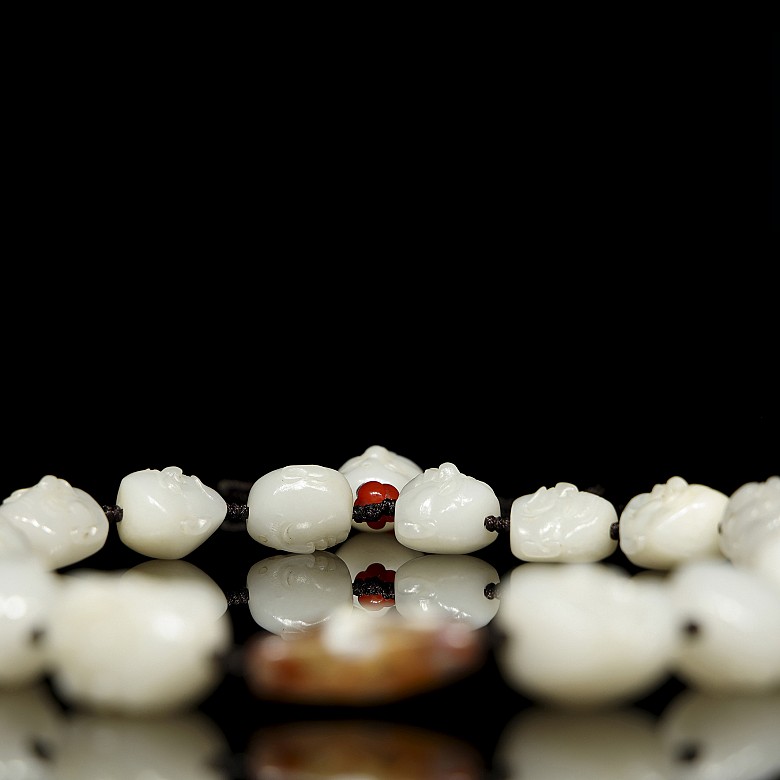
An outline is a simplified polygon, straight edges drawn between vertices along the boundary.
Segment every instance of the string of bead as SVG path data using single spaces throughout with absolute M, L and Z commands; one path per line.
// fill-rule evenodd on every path
M 393 517 L 395 508 L 395 499 L 384 499 L 374 504 L 354 505 L 352 513 L 352 520 L 356 523 L 364 523 L 375 522 L 383 516 Z M 225 516 L 219 528 L 231 530 L 238 529 L 245 530 L 249 512 L 249 505 L 245 503 L 228 502 L 226 508 Z M 117 523 L 121 521 L 123 516 L 123 508 L 115 504 L 101 506 L 110 523 Z
M 69 580 L 64 594 L 57 594 L 58 612 L 73 617 L 73 627 L 66 619 L 41 613 L 36 623 L 18 621 L 9 627 L 27 626 L 20 642 L 31 659 L 39 648 L 46 658 L 57 658 L 65 689 L 81 690 L 102 659 L 121 666 L 115 689 L 108 685 L 91 702 L 147 711 L 160 701 L 157 685 L 167 706 L 195 700 L 220 676 L 213 662 L 230 644 L 226 607 L 247 603 L 257 623 L 272 634 L 291 624 L 282 614 L 266 605 L 277 604 L 280 568 L 296 567 L 299 554 L 322 553 L 333 566 L 321 567 L 335 602 L 384 609 L 391 602 L 401 612 L 401 598 L 416 587 L 398 586 L 401 573 L 412 582 L 434 581 L 504 534 L 519 565 L 504 580 L 495 571 L 477 569 L 471 594 L 483 607 L 480 628 L 495 617 L 508 641 L 498 651 L 508 682 L 544 701 L 593 701 L 639 695 L 671 670 L 705 689 L 766 690 L 780 684 L 780 476 L 746 484 L 730 495 L 676 476 L 635 497 L 620 512 L 599 492 L 580 490 L 573 483 L 543 487 L 510 502 L 509 513 L 488 484 L 463 473 L 451 462 L 425 470 L 377 445 L 337 468 L 308 464 L 286 466 L 266 473 L 248 487 L 245 502 L 236 484 L 223 495 L 176 467 L 138 471 L 121 479 L 115 504 L 101 504 L 65 480 L 46 474 L 37 485 L 15 491 L 0 506 L 0 552 L 6 589 L 15 566 L 35 591 L 53 596 L 60 585 L 49 576 L 58 569 L 87 559 L 104 545 L 110 524 L 128 547 L 152 559 L 176 562 L 204 543 L 219 528 L 245 531 L 261 545 L 287 554 L 264 559 L 247 576 L 247 590 L 215 594 L 209 586 L 178 583 L 170 589 L 130 571 L 121 577 L 83 575 Z M 400 565 L 373 566 L 351 572 L 336 550 L 345 557 L 349 540 L 365 534 L 389 537 L 409 554 Z M 162 669 L 150 648 L 172 639 L 153 632 L 142 639 L 135 635 L 151 626 L 179 626 L 177 667 Z M 618 550 L 635 566 L 669 575 L 663 580 L 630 577 L 629 573 L 598 565 Z M 557 648 L 581 645 L 600 649 L 582 654 L 576 665 L 556 666 Z M 94 659 L 91 647 L 105 647 L 105 625 L 115 625 L 116 657 Z M 623 646 L 581 642 L 584 633 L 626 634 Z M 726 602 L 752 615 L 752 633 L 731 624 Z M 133 662 L 147 677 L 142 682 L 119 651 L 134 647 Z M 20 671 L 28 662 L 23 653 L 4 666 Z M 30 620 L 35 621 L 34 601 L 24 595 Z M 726 649 L 741 660 L 726 664 Z M 85 622 L 83 605 L 89 602 L 89 622 Z M 589 615 L 572 624 L 571 614 Z

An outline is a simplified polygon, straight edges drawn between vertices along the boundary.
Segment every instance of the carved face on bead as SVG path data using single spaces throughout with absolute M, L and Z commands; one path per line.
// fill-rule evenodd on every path
M 407 483 L 401 491 L 395 505 L 395 531 L 397 540 L 411 549 L 433 553 L 469 553 L 485 547 L 496 538 L 497 532 L 486 530 L 484 523 L 485 517 L 500 515 L 500 503 L 491 487 L 482 481 L 461 473 L 453 463 L 444 463 L 438 468 L 430 468 Z
M 380 445 L 374 445 L 367 448 L 363 454 L 349 459 L 338 469 L 347 479 L 356 497 L 360 486 L 368 482 L 377 482 L 391 485 L 399 491 L 413 478 L 422 473 L 422 469 L 411 460 L 395 453 Z M 352 527 L 366 532 L 393 530 L 393 518 L 387 518 L 384 523 L 373 527 L 367 523 L 353 521 Z
M 758 552 L 761 545 L 780 534 L 780 476 L 772 476 L 764 482 L 749 482 L 741 486 L 731 495 L 722 519 L 720 530 L 720 545 L 724 555 L 733 561 L 750 562 Z
M 591 562 L 604 559 L 617 549 L 617 541 L 611 538 L 611 525 L 617 521 L 617 512 L 609 501 L 593 493 L 581 491 L 572 483 L 560 482 L 552 488 L 541 487 L 533 494 L 519 497 L 513 502 L 510 517 L 510 543 L 513 554 L 519 559 L 526 561 Z
M 102 508 L 91 496 L 81 489 L 72 487 L 68 481 L 47 474 L 35 486 L 16 490 L 0 504 L 0 517 L 23 532 L 34 549 L 45 561 L 52 570 L 83 560 L 102 548 L 108 536 L 108 520 Z
M 128 547 L 153 558 L 176 559 L 189 554 L 212 534 L 225 518 L 227 503 L 216 491 L 202 484 L 198 477 L 184 475 L 181 468 L 169 467 L 162 470 L 148 469 L 131 473 L 121 480 L 116 501 L 123 511 L 122 519 L 117 526 L 120 538 Z
M 291 465 L 270 472 L 259 478 L 250 490 L 247 502 L 249 510 L 247 532 L 258 542 L 273 549 L 299 553 L 309 553 L 330 548 L 344 541 L 350 533 L 354 495 L 347 479 L 339 472 L 331 468 L 315 465 Z
M 704 558 L 721 557 L 718 538 L 718 526 L 729 498 L 719 491 L 700 484 L 690 484 L 680 476 L 673 476 L 666 483 L 656 484 L 650 492 L 636 495 L 624 507 L 619 520 L 621 549 L 634 564 L 653 569 L 669 569 L 685 561 Z

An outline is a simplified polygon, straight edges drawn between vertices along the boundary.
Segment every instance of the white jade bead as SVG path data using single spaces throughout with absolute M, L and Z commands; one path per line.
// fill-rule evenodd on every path
M 764 482 L 749 482 L 738 488 L 729 499 L 721 522 L 719 542 L 723 555 L 735 564 L 747 566 L 761 570 L 780 584 L 780 476 L 772 476 Z
M 675 665 L 677 674 L 692 687 L 710 692 L 740 693 L 767 690 L 780 686 L 780 592 L 758 574 L 747 568 L 738 567 L 723 558 L 688 562 L 677 567 L 670 573 L 668 583 L 678 626 L 689 629 L 680 643 Z
M 769 780 L 780 777 L 780 741 L 777 736 L 780 722 L 780 694 L 739 694 L 724 696 L 688 689 L 678 694 L 662 712 L 656 727 L 669 770 L 663 777 L 697 780 Z
M 780 591 L 780 529 L 777 529 L 766 539 L 748 565 L 753 570 L 762 576 Z
M 274 549 L 296 553 L 309 553 L 330 548 L 344 541 L 350 534 L 354 499 L 352 489 L 346 478 L 337 469 L 307 464 L 286 466 L 263 475 L 251 486 L 247 501 L 249 512 L 246 528 L 250 536 L 263 545 Z
M 0 557 L 5 556 L 14 556 L 35 554 L 34 550 L 31 543 L 23 531 L 19 530 L 14 524 L 0 516 Z
M 215 490 L 202 484 L 198 477 L 184 475 L 180 467 L 168 467 L 162 470 L 146 469 L 127 474 L 120 482 L 116 502 L 122 510 L 122 519 L 117 525 L 117 532 L 122 542 L 131 549 L 152 558 L 175 559 L 186 556 L 209 538 L 225 519 L 228 504 Z
M 52 685 L 61 699 L 78 707 L 97 711 L 132 714 L 167 714 L 194 706 L 216 687 L 223 675 L 219 659 L 231 646 L 233 625 L 227 612 L 215 619 L 210 590 L 197 582 L 170 586 L 157 578 L 142 576 L 124 577 L 121 573 L 84 570 L 66 575 L 57 608 L 50 621 L 49 641 Z
M 39 556 L 30 551 L 26 553 L 6 554 L 0 552 L 0 687 L 14 687 L 27 684 L 42 677 L 46 670 L 45 640 L 39 638 L 45 636 L 55 605 L 59 584 L 58 575 L 47 568 Z
M 422 473 L 422 468 L 411 460 L 387 449 L 379 445 L 372 445 L 365 450 L 363 454 L 349 459 L 338 469 L 347 479 L 353 491 L 353 498 L 356 498 L 358 488 L 363 484 L 370 481 L 377 481 L 383 484 L 390 484 L 400 492 L 404 485 L 413 478 Z M 353 520 L 352 527 L 360 530 L 374 533 L 392 530 L 394 525 L 393 521 L 387 522 L 382 529 L 373 529 L 364 522 L 357 522 Z
M 491 487 L 484 482 L 461 473 L 453 463 L 445 462 L 438 468 L 429 468 L 406 484 L 401 491 L 395 505 L 395 534 L 399 542 L 409 548 L 429 553 L 471 553 L 487 546 L 494 541 L 498 534 L 485 528 L 484 521 L 487 516 L 499 516 L 500 503 Z
M 670 598 L 662 584 L 650 578 L 631 577 L 625 570 L 608 564 L 593 562 L 561 565 L 550 563 L 523 563 L 502 580 L 498 611 L 494 621 L 506 638 L 496 649 L 496 658 L 506 682 L 530 698 L 549 703 L 574 706 L 611 705 L 627 702 L 651 691 L 668 676 L 679 638 Z
M 689 484 L 683 477 L 673 476 L 665 483 L 656 484 L 649 493 L 641 493 L 635 496 L 625 505 L 619 520 L 620 548 L 631 562 L 644 568 L 665 570 L 689 560 L 722 556 L 719 547 L 718 528 L 729 497 L 719 491 L 701 484 Z
M 433 623 L 460 623 L 472 628 L 479 628 L 489 623 L 495 616 L 499 608 L 498 598 L 488 598 L 485 594 L 486 586 L 499 584 L 499 574 L 494 567 L 482 559 L 469 555 L 439 554 L 429 554 L 407 561 L 395 573 L 395 602 L 398 613 L 407 620 L 428 624 Z
M 72 487 L 68 481 L 47 474 L 34 486 L 16 490 L 0 504 L 0 519 L 4 519 L 21 530 L 50 569 L 57 569 L 85 559 L 100 550 L 106 542 L 109 527 L 108 520 L 102 508 L 91 496 L 81 489 Z
M 513 501 L 510 512 L 510 548 L 515 557 L 524 561 L 553 562 L 593 562 L 601 560 L 612 554 L 617 548 L 617 541 L 611 538 L 610 531 L 612 524 L 617 522 L 617 513 L 611 502 L 593 493 L 579 490 L 574 484 L 559 481 L 554 488 L 541 487 L 535 493 L 519 497 Z
M 248 603 L 250 613 L 257 624 L 268 631 L 283 636 L 305 632 L 330 620 L 335 612 L 344 607 L 352 605 L 352 582 L 347 565 L 341 558 L 328 551 L 320 551 L 308 554 L 288 554 L 272 556 L 257 562 L 251 567 L 247 575 Z

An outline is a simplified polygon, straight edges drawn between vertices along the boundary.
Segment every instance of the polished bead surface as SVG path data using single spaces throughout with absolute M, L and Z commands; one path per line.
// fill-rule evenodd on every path
M 31 544 L 50 569 L 57 569 L 84 560 L 102 548 L 107 540 L 109 522 L 101 506 L 88 493 L 71 485 L 67 480 L 46 474 L 35 486 L 16 490 L 0 504 L 0 520 L 5 520 L 23 532 Z
M 462 473 L 453 463 L 445 462 L 438 468 L 429 468 L 406 484 L 399 494 L 395 509 L 395 534 L 399 542 L 409 548 L 429 553 L 470 553 L 486 547 L 494 541 L 498 534 L 485 528 L 484 521 L 487 516 L 497 516 L 500 512 L 500 503 L 492 488 L 484 482 Z
M 194 706 L 216 687 L 223 675 L 220 659 L 232 643 L 232 625 L 228 613 L 215 617 L 210 589 L 193 581 L 184 586 L 181 581 L 170 587 L 160 579 L 141 575 L 124 577 L 121 573 L 84 570 L 63 576 L 63 589 L 51 621 L 48 637 L 54 690 L 66 703 L 95 711 L 134 714 L 166 714 Z
M 617 520 L 617 513 L 611 502 L 595 494 L 580 490 L 571 483 L 559 482 L 553 488 L 541 487 L 535 493 L 516 498 L 512 504 L 510 514 L 510 545 L 513 556 L 524 561 L 565 562 L 592 562 L 602 560 L 614 552 L 618 542 L 610 537 L 610 528 Z
M 551 563 L 523 563 L 502 579 L 499 610 L 494 621 L 507 638 L 497 649 L 497 660 L 507 682 L 529 698 L 542 702 L 570 706 L 595 706 L 625 704 L 649 692 L 668 676 L 679 639 L 677 625 L 670 598 L 662 583 L 654 578 L 631 576 L 623 569 L 599 562 L 560 565 Z
M 120 482 L 116 502 L 122 509 L 122 519 L 117 525 L 118 534 L 123 543 L 133 550 L 152 558 L 175 559 L 185 557 L 212 535 L 225 518 L 227 503 L 215 490 L 203 484 L 198 477 L 184 475 L 181 468 L 172 466 L 161 470 L 151 469 L 140 470 L 127 475 Z
M 751 567 L 760 571 L 780 586 L 780 476 L 773 476 L 762 482 L 750 482 L 742 485 L 730 496 L 720 525 L 719 545 L 723 555 L 735 564 Z
M 371 445 L 362 454 L 347 460 L 339 469 L 348 481 L 357 499 L 358 488 L 365 483 L 371 481 L 392 485 L 399 491 L 413 478 L 422 473 L 422 469 L 414 461 L 389 450 L 382 445 Z M 387 518 L 383 524 L 374 524 L 352 521 L 352 527 L 365 532 L 393 531 L 393 518 Z
M 780 591 L 780 532 L 773 532 L 763 543 L 752 558 L 749 567 L 764 578 Z
M 24 532 L 18 528 L 10 521 L 0 517 L 0 557 L 5 556 L 23 556 L 31 554 L 35 554 L 31 543 Z
M 669 574 L 669 587 L 682 640 L 675 661 L 676 673 L 692 687 L 709 692 L 741 693 L 767 690 L 780 685 L 780 591 L 749 568 L 739 567 L 724 559 L 687 562 L 677 567 Z
M 346 540 L 352 527 L 353 491 L 345 476 L 335 469 L 309 464 L 287 466 L 264 474 L 251 486 L 247 502 L 249 509 L 247 530 L 251 537 L 263 545 L 278 550 L 297 553 L 309 553 L 330 548 Z
M 619 520 L 620 547 L 630 561 L 645 568 L 664 570 L 669 569 L 685 561 L 704 558 L 722 557 L 719 546 L 718 527 L 729 499 L 724 493 L 701 484 L 689 484 L 683 477 L 673 476 L 665 483 L 656 484 L 649 493 L 641 493 L 631 498 L 622 511 Z

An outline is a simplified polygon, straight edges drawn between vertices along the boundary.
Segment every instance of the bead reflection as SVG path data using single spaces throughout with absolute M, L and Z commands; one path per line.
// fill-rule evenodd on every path
M 247 576 L 249 611 L 257 624 L 271 633 L 287 637 L 321 627 L 348 606 L 372 616 L 394 617 L 425 624 L 461 623 L 472 628 L 480 628 L 488 624 L 498 612 L 500 602 L 496 596 L 499 574 L 493 566 L 476 556 L 449 554 L 426 554 L 409 550 L 385 534 L 360 534 L 338 549 L 337 553 L 322 551 L 310 554 L 291 553 L 271 556 L 254 563 Z
M 230 614 L 217 611 L 210 579 L 194 577 L 185 582 L 133 573 L 130 577 L 119 571 L 105 572 L 84 569 L 63 576 L 57 611 L 51 617 L 46 637 L 50 658 L 51 681 L 58 697 L 70 705 L 87 710 L 117 713 L 148 714 L 181 711 L 197 704 L 216 688 L 224 675 L 220 658 L 232 646 L 233 632 Z
M 0 687 L 14 687 L 26 685 L 41 680 L 44 676 L 47 659 L 43 638 L 48 629 L 55 606 L 60 584 L 60 576 L 49 570 L 43 561 L 30 549 L 16 554 L 7 548 L 0 546 Z M 11 534 L 6 532 L 3 537 L 10 540 Z
M 402 565 L 411 559 L 423 556 L 422 552 L 411 550 L 398 542 L 393 534 L 355 534 L 334 552 L 347 563 L 352 581 L 356 583 L 364 583 L 374 577 L 380 580 L 374 593 L 364 587 L 362 593 L 353 593 L 353 603 L 355 607 L 362 609 L 375 616 L 386 616 L 395 604 L 395 574 Z M 389 600 L 383 592 L 382 581 L 392 588 L 393 598 Z
M 214 580 L 204 571 L 190 562 L 178 559 L 151 559 L 126 570 L 121 576 L 125 578 L 144 576 L 160 582 L 172 587 L 178 587 L 185 597 L 191 587 L 197 587 L 200 592 L 199 598 L 202 606 L 212 612 L 215 620 L 227 611 L 228 607 L 227 597 L 224 592 Z
M 319 551 L 309 554 L 293 553 L 270 556 L 254 564 L 247 573 L 248 604 L 251 615 L 258 625 L 275 634 L 286 636 L 307 631 L 329 620 L 336 611 L 352 604 L 352 583 L 349 570 L 345 562 L 330 551 Z
M 565 564 L 549 563 L 526 563 L 514 568 L 501 584 L 501 603 L 495 621 L 503 633 L 503 641 L 495 647 L 496 661 L 504 679 L 509 685 L 536 702 L 568 707 L 612 707 L 629 704 L 648 694 L 669 676 L 677 644 L 678 630 L 669 595 L 658 579 L 633 577 L 622 569 L 598 562 Z
M 780 687 L 780 591 L 752 568 L 737 566 L 726 560 L 687 561 L 669 574 L 668 585 L 678 624 L 693 627 L 680 643 L 675 660 L 675 668 L 678 675 L 689 687 L 712 693 L 759 693 L 763 691 L 776 690 Z
M 661 713 L 658 729 L 663 750 L 670 768 L 668 776 L 674 780 L 764 780 L 780 776 L 780 741 L 777 736 L 780 722 L 780 692 L 764 695 L 719 696 L 687 689 L 679 695 Z
M 229 747 L 225 736 L 212 720 L 195 711 L 175 717 L 146 719 L 88 715 L 76 715 L 68 719 L 66 737 L 62 749 L 55 758 L 58 780 L 137 780 L 142 777 L 157 780 L 229 780 L 228 761 Z
M 457 622 L 475 628 L 487 625 L 498 612 L 499 600 L 492 597 L 493 589 L 499 582 L 499 574 L 495 568 L 482 559 L 469 555 L 428 554 L 406 562 L 398 569 L 395 579 L 395 599 L 397 611 L 406 619 L 421 621 Z
M 229 780 L 231 760 L 229 744 L 223 732 L 210 718 L 196 711 L 167 716 L 118 716 L 64 711 L 49 689 L 43 684 L 7 691 L 0 690 L 0 778 L 7 780 L 127 780 L 151 779 L 160 780 Z
M 58 704 L 44 685 L 33 685 L 12 690 L 0 690 L 0 778 L 28 779 L 43 780 L 56 777 L 54 760 L 61 749 L 64 737 L 64 720 Z
M 340 556 L 326 551 L 310 554 L 273 555 L 253 565 L 247 577 L 250 611 L 255 622 L 271 634 L 259 634 L 244 644 L 245 665 L 249 687 L 259 698 L 296 702 L 346 704 L 374 704 L 397 700 L 447 684 L 481 667 L 487 651 L 486 624 L 498 610 L 497 601 L 486 595 L 486 586 L 499 580 L 496 569 L 476 557 L 455 555 L 421 555 L 395 544 L 387 535 L 365 535 L 353 546 L 338 550 L 352 565 L 351 570 Z M 376 620 L 360 601 L 355 606 L 354 595 L 369 596 L 381 610 L 384 619 Z M 378 550 L 390 567 L 398 566 L 397 572 L 372 559 Z M 396 595 L 396 575 L 401 575 L 401 594 Z M 400 595 L 403 608 L 393 606 Z
M 247 755 L 248 780 L 342 780 L 346 778 L 369 778 L 373 780 L 481 780 L 487 776 L 481 755 L 469 743 L 429 730 L 384 722 L 346 721 L 342 722 L 309 722 L 286 724 L 259 730 L 252 735 Z
M 580 780 L 665 780 L 664 759 L 652 716 L 642 711 L 628 708 L 600 712 L 576 713 L 535 707 L 518 714 L 508 722 L 501 734 L 494 753 L 493 764 L 499 770 L 499 776 L 508 780 L 560 780 L 565 777 Z

